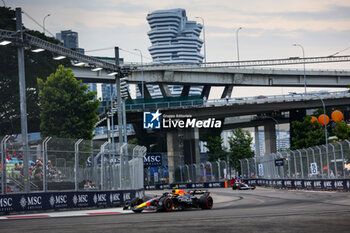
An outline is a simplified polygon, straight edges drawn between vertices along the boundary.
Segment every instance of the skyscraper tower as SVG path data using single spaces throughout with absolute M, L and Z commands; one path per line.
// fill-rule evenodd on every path
M 56 33 L 56 38 L 61 41 L 63 42 L 63 46 L 67 48 L 74 49 L 75 49 L 79 52 L 84 54 L 84 49 L 80 48 L 79 49 L 78 37 L 78 33 L 71 30 L 64 30 L 59 33 Z
M 203 57 L 200 52 L 203 42 L 199 37 L 202 29 L 202 25 L 196 23 L 196 21 L 187 21 L 186 11 L 183 9 L 172 9 L 170 10 L 161 10 L 155 11 L 147 15 L 147 19 L 151 29 L 148 33 L 148 35 L 152 44 L 149 48 L 149 51 L 152 57 L 154 63 L 202 63 Z

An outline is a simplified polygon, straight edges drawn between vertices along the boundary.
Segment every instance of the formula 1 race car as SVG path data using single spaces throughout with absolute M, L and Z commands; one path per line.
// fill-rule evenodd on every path
M 196 190 L 191 191 L 187 192 L 183 190 L 177 189 L 173 189 L 171 193 L 164 193 L 159 197 L 155 197 L 147 201 L 143 202 L 143 200 L 139 198 L 135 198 L 125 205 L 123 209 L 131 209 L 133 212 L 138 213 L 142 212 L 144 210 L 151 210 L 159 212 L 161 211 L 165 212 L 169 212 L 173 210 L 183 210 L 189 208 L 194 208 L 211 209 L 213 205 L 213 200 L 208 191 Z M 195 195 L 203 195 L 199 197 Z
M 253 184 L 250 185 L 248 184 L 243 181 L 237 181 L 236 179 L 232 179 L 230 183 L 231 186 L 233 190 L 239 189 L 240 190 L 245 190 L 249 189 L 253 190 L 257 187 Z

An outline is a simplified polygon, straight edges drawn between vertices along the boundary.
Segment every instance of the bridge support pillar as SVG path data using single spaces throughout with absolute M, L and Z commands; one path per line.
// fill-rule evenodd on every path
M 138 87 L 141 94 L 142 96 L 142 90 L 144 90 L 144 98 L 146 99 L 150 99 L 152 98 L 150 93 L 145 83 L 144 82 L 143 87 L 142 89 L 142 84 L 138 84 Z
M 201 95 L 202 97 L 206 97 L 206 99 L 208 99 L 210 92 L 211 86 L 209 85 L 204 85 Z
M 223 92 L 221 96 L 221 98 L 226 98 L 228 96 L 230 98 L 232 94 L 233 89 L 233 85 L 226 85 Z
M 255 157 L 259 157 L 260 155 L 260 143 L 259 130 L 259 126 L 255 126 Z
M 200 161 L 200 157 L 199 136 L 199 132 L 198 128 L 190 128 L 192 129 L 188 129 L 184 130 L 183 135 L 184 133 L 183 139 L 184 159 L 184 163 L 190 166 L 191 166 L 191 172 L 192 170 L 191 178 L 192 182 L 199 182 Z
M 190 87 L 192 86 L 188 85 L 184 85 L 181 93 L 181 96 L 188 96 L 190 91 Z
M 179 136 L 179 132 L 178 130 L 174 130 L 166 133 L 167 141 L 168 160 L 169 178 L 169 183 L 171 184 L 175 182 L 175 172 L 177 168 L 181 165 L 180 162 L 180 147 Z
M 276 135 L 275 122 L 271 119 L 265 119 L 264 124 L 265 145 L 265 153 L 268 154 L 275 153 L 277 152 L 276 143 Z
M 170 97 L 172 95 L 170 90 L 167 84 L 159 84 L 159 87 L 164 98 L 165 97 Z

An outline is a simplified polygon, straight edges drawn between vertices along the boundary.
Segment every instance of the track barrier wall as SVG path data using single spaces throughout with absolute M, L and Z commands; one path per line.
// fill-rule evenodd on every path
M 246 179 L 245 181 L 249 184 L 254 184 L 258 186 L 262 186 L 275 188 L 286 189 L 298 189 L 326 191 L 350 191 L 350 179 L 311 179 L 313 180 L 307 179 Z
M 109 191 L 64 192 L 29 193 L 14 194 L 0 195 L 0 213 L 7 214 L 5 213 L 16 212 L 39 211 L 65 209 L 83 208 L 100 207 L 108 207 L 121 206 L 135 197 L 144 197 L 144 189 L 139 189 L 137 190 Z

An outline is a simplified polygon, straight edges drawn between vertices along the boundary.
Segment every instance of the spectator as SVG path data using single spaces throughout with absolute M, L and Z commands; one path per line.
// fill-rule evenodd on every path
M 20 168 L 18 164 L 16 162 L 15 165 L 14 170 L 16 171 L 20 171 Z
M 11 193 L 11 189 L 9 184 L 7 182 L 6 187 L 6 191 L 7 193 Z
M 20 171 L 22 176 L 23 174 L 23 169 L 24 171 L 23 166 L 21 161 L 20 160 L 19 165 Z
M 17 157 L 19 161 L 20 160 L 23 160 L 23 153 L 21 152 L 19 152 Z
M 38 165 L 37 167 L 36 165 L 34 176 L 35 179 L 42 180 L 43 176 L 43 171 L 42 167 L 43 169 L 42 165 Z

